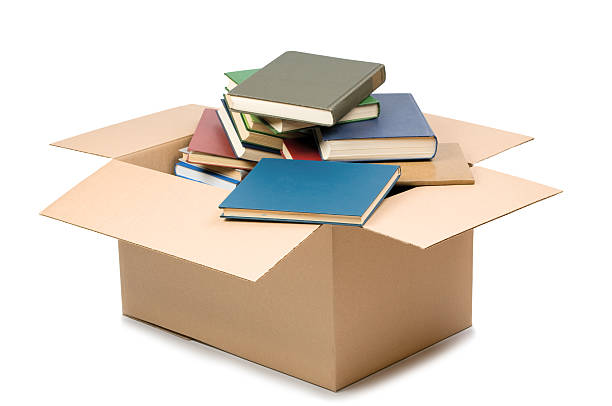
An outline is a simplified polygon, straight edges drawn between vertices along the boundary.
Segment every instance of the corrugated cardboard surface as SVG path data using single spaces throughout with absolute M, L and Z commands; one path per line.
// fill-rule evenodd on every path
M 115 158 L 184 137 L 193 135 L 203 111 L 207 107 L 196 105 L 186 105 L 141 117 L 69 138 L 52 144 L 56 146 L 111 158 Z
M 156 250 L 250 280 L 257 280 L 319 226 L 311 224 L 229 221 L 221 219 L 218 205 L 228 195 L 228 191 L 116 160 L 113 160 L 67 193 L 46 209 L 41 214 Z M 443 240 L 560 192 L 556 189 L 483 168 L 473 167 L 472 171 L 476 180 L 475 185 L 425 186 L 411 189 L 385 199 L 364 227 L 370 230 L 422 248 L 426 248 Z M 129 158 L 146 165 L 150 154 L 174 154 L 174 145 L 167 144 L 133 155 Z
M 531 204 L 561 192 L 560 190 L 481 167 L 473 167 L 472 171 L 475 179 L 475 185 L 425 186 L 411 189 L 385 199 L 363 228 L 376 232 L 422 248 L 426 248 L 445 239 L 478 226 Z
M 335 377 L 332 308 L 332 261 L 331 228 L 323 228 L 314 233 L 257 283 L 241 279 L 119 240 L 119 246 L 124 314 L 143 320 L 206 343 L 234 354 L 324 387 L 333 388 Z
M 119 243 L 124 314 L 162 327 L 332 390 L 337 390 L 378 370 L 469 326 L 471 322 L 471 265 L 472 231 L 465 233 L 427 250 L 418 249 L 362 229 L 327 225 L 319 228 L 256 283 L 247 281 L 123 241 Z
M 469 163 L 474 164 L 499 153 L 533 139 L 534 138 L 522 135 L 479 125 L 452 119 L 430 114 L 425 114 L 427 120 L 438 139 L 439 143 L 459 143 Z
M 332 390 L 336 390 L 471 325 L 471 266 L 472 228 L 560 192 L 550 187 L 474 166 L 475 185 L 429 186 L 417 187 L 385 199 L 364 228 L 223 220 L 217 205 L 228 195 L 227 191 L 171 175 L 180 147 L 186 145 L 205 107 L 190 105 L 147 116 L 58 142 L 58 146 L 116 158 L 50 205 L 41 214 L 124 240 L 119 242 L 124 313 L 201 341 Z M 528 137 L 436 116 L 426 115 L 441 143 L 459 142 L 469 162 L 473 163 L 531 139 Z
M 175 164 L 183 154 L 178 150 L 185 147 L 189 144 L 191 136 L 187 136 L 139 151 L 125 155 L 117 159 L 117 160 L 168 174 L 174 174 Z
M 419 249 L 391 239 L 355 228 L 335 227 L 333 231 L 334 287 L 334 323 L 336 342 L 337 374 L 337 387 L 341 388 L 353 382 L 470 326 L 471 322 L 472 266 L 472 251 L 473 231 L 468 231 L 426 250 Z
M 225 221 L 219 217 L 221 212 L 217 205 L 227 197 L 228 191 L 116 160 L 112 160 L 44 210 L 41 214 L 120 239 L 128 241 L 250 280 L 256 280 L 314 231 L 318 225 L 235 221 Z
M 115 158 L 181 138 L 192 135 L 204 109 L 209 107 L 197 105 L 186 105 L 145 116 L 79 135 L 57 142 L 52 145 L 108 157 Z M 533 139 L 533 138 L 518 134 L 430 114 L 425 115 L 440 143 L 459 143 L 469 163 L 473 164 L 511 148 Z

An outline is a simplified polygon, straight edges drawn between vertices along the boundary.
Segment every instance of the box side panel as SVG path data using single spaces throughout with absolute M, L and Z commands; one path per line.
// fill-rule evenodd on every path
M 187 105 L 159 112 L 120 123 L 79 135 L 53 143 L 52 145 L 60 147 L 112 158 L 118 157 L 157 145 L 188 136 L 193 135 L 202 113 L 207 107 L 196 105 Z
M 331 227 L 321 227 L 259 281 L 253 282 L 238 278 L 119 240 L 124 314 L 165 328 L 274 369 L 330 389 L 334 389 L 335 379 L 333 343 L 331 267 Z
M 542 200 L 561 192 L 557 189 L 485 168 L 473 167 L 472 171 L 475 181 L 473 185 L 426 186 L 410 189 L 385 199 L 364 226 L 364 228 L 421 248 L 427 248 L 446 239 Z
M 472 230 L 468 231 L 425 250 L 364 230 L 336 226 L 333 230 L 334 280 L 334 310 L 337 363 L 337 388 L 339 389 L 458 332 L 471 326 L 472 261 Z
M 493 128 L 448 118 L 430 114 L 424 114 L 427 120 L 441 143 L 459 143 L 469 163 L 474 164 L 509 149 L 522 144 L 534 138 Z
M 114 159 L 69 191 L 40 213 L 45 216 L 53 218 L 193 262 L 253 281 L 260 278 L 319 227 L 312 224 L 288 224 L 268 222 L 226 221 L 220 217 L 221 211 L 218 206 L 228 195 L 229 191 Z
M 178 150 L 184 147 L 188 146 L 191 136 L 185 137 L 171 141 L 123 156 L 117 159 L 123 162 L 170 174 L 174 174 L 174 168 L 177 161 L 182 154 Z

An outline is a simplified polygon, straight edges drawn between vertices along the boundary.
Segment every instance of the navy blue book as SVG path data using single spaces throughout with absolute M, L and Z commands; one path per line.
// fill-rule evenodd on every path
M 322 127 L 315 130 L 321 155 L 324 160 L 349 161 L 377 161 L 394 160 L 398 161 L 430 159 L 434 157 L 437 149 L 437 139 L 411 94 L 407 93 L 372 94 L 380 102 L 380 114 L 377 119 L 336 125 L 332 127 Z
M 398 166 L 386 165 L 317 161 L 262 159 L 249 174 L 219 206 L 223 211 L 222 217 L 226 218 L 269 221 L 339 224 L 361 226 L 365 223 L 399 178 L 400 170 Z

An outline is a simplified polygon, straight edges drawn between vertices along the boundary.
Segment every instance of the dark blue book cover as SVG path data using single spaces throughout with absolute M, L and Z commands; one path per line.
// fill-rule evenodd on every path
M 220 208 L 281 212 L 316 214 L 343 216 L 363 216 L 377 199 L 382 200 L 381 192 L 387 193 L 397 179 L 399 167 L 391 165 L 384 165 L 320 161 L 285 160 L 277 159 L 262 159 L 250 173 L 220 205 Z M 258 220 L 281 221 L 294 221 L 271 216 L 267 218 L 252 218 Z M 341 221 L 307 221 L 305 222 L 348 224 Z M 224 215 L 222 217 L 237 217 Z M 365 223 L 367 217 L 360 225 Z
M 323 141 L 372 138 L 424 137 L 431 137 L 435 136 L 421 111 L 410 93 L 390 93 L 388 94 L 371 94 L 380 102 L 380 114 L 377 119 L 341 124 L 330 127 L 320 127 Z

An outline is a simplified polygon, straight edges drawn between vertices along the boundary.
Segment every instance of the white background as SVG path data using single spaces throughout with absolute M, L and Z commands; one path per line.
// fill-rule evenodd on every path
M 0 404 L 189 404 L 306 402 L 363 403 L 390 401 L 417 404 L 610 404 L 612 354 L 610 248 L 611 112 L 610 13 L 603 2 L 507 2 L 401 2 L 402 7 L 381 1 L 243 3 L 236 1 L 206 3 L 102 2 L 98 5 L 64 1 L 3 3 L 0 12 L 2 178 Z M 188 103 L 216 105 L 225 82 L 222 72 L 262 66 L 287 49 L 385 63 L 388 77 L 380 92 L 412 92 L 423 111 L 535 136 L 535 140 L 481 163 L 487 167 L 563 189 L 564 193 L 481 227 L 475 232 L 473 328 L 335 394 L 323 389 L 197 343 L 184 340 L 121 316 L 117 245 L 113 239 L 39 216 L 38 212 L 108 160 L 48 146 L 50 142 L 149 113 Z

